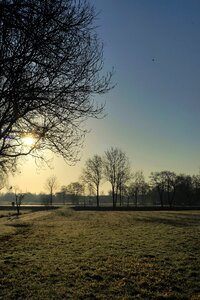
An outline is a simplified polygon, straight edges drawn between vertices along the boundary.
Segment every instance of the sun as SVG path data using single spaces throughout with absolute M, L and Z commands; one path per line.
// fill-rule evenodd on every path
M 29 146 L 30 147 L 34 145 L 35 144 L 35 140 L 32 136 L 28 135 L 28 136 L 23 137 L 23 143 L 25 146 Z

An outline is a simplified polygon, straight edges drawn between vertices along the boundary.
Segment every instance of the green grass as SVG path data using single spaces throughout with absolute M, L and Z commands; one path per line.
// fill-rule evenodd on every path
M 200 212 L 191 211 L 175 212 L 77 212 L 62 209 L 51 212 L 41 212 L 23 215 L 17 220 L 7 220 L 5 226 L 14 230 L 10 233 L 0 235 L 0 299 L 127 299 L 200 299 Z

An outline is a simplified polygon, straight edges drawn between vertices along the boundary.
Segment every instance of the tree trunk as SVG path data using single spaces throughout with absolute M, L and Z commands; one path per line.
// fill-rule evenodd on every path
M 131 198 L 127 197 L 127 207 L 129 207 L 129 199 Z
M 138 204 L 138 192 L 136 190 L 135 197 L 135 205 L 137 208 Z
M 163 192 L 160 190 L 158 190 L 159 194 L 160 202 L 162 209 L 164 205 L 163 204 Z
M 120 188 L 120 195 L 119 193 L 120 203 L 120 208 L 122 205 L 122 193 Z
M 53 190 L 51 188 L 50 193 L 50 204 L 52 207 L 53 199 Z
M 20 208 L 18 204 L 16 205 L 17 213 L 18 217 L 20 213 Z
M 99 207 L 99 187 L 97 185 L 97 198 L 96 196 L 97 204 L 98 209 Z
M 170 208 L 172 208 L 174 203 L 175 193 L 175 189 L 174 189 L 171 196 L 170 203 Z
M 112 192 L 113 204 L 113 208 L 117 207 L 116 206 L 115 197 L 115 191 L 113 186 L 112 188 Z

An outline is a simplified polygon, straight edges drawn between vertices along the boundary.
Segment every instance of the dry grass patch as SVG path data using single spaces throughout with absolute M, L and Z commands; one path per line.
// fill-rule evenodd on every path
M 0 275 L 1 299 L 198 299 L 200 295 L 200 245 L 199 241 L 200 225 L 200 212 L 75 212 L 71 210 L 59 210 L 52 212 L 44 212 L 36 213 L 34 218 L 23 217 L 15 226 L 16 233 L 1 241 Z

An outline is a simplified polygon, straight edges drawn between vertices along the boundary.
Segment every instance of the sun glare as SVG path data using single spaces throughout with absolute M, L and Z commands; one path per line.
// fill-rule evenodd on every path
M 27 136 L 23 138 L 23 141 L 24 145 L 29 146 L 33 146 L 35 142 L 34 138 L 30 136 Z

